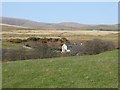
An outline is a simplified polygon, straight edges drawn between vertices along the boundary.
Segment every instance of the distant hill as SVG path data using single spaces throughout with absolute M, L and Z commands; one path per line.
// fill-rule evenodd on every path
M 24 27 L 20 26 L 11 25 L 7 24 L 0 24 L 0 28 L 1 27 L 3 31 L 12 30 L 30 30 L 31 28 Z
M 22 19 L 11 18 L 5 17 L 0 17 L 0 23 L 4 24 L 13 25 L 25 27 L 32 28 L 38 28 L 43 26 L 47 24 L 48 23 L 40 23 L 28 20 Z
M 33 29 L 46 29 L 61 30 L 117 30 L 118 28 L 117 24 L 111 25 L 90 25 L 77 23 L 73 22 L 69 22 L 55 23 L 49 23 L 37 22 L 29 20 L 22 19 L 12 18 L 4 17 L 0 17 L 0 23 L 5 24 L 19 26 L 25 27 Z

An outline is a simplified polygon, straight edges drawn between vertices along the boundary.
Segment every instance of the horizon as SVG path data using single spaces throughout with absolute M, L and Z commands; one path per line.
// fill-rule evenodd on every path
M 4 17 L 0 16 L 0 18 L 9 18 L 13 19 L 26 20 L 35 22 L 42 23 L 57 24 L 64 23 L 76 23 L 85 25 L 115 25 L 119 23 L 111 24 L 88 24 L 84 23 L 84 24 L 83 23 L 75 22 L 66 22 L 68 21 L 62 22 L 53 23 L 49 22 L 44 22 L 34 21 L 29 19 L 21 18 L 8 17 Z M 4 24 L 2 23 L 0 23 L 0 24 Z
M 37 22 L 50 23 L 56 23 L 71 22 L 83 24 L 91 24 L 95 25 L 104 24 L 117 24 L 118 22 L 118 4 L 115 2 L 80 2 L 73 2 L 75 3 L 67 2 L 58 2 L 60 3 L 54 2 L 44 2 L 46 3 L 41 2 L 35 3 L 37 2 L 24 2 L 20 3 L 16 2 L 6 2 L 2 4 L 3 10 L 3 14 L 0 15 L 3 17 L 13 18 L 29 20 Z

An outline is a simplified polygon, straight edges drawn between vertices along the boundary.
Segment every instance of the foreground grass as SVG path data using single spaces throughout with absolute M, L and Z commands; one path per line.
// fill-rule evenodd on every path
M 3 88 L 27 88 L 27 87 L 31 88 L 36 87 L 36 88 L 43 87 L 41 88 L 47 87 L 52 88 L 61 87 L 63 88 L 68 87 L 75 88 L 73 87 L 80 88 L 105 88 L 110 87 L 112 88 L 117 87 L 118 81 L 118 59 L 117 52 L 116 50 L 114 51 L 106 52 L 98 55 L 94 55 L 90 56 L 91 55 L 85 56 L 66 57 L 56 58 L 47 59 L 35 60 L 15 61 L 13 62 L 4 62 L 3 65 Z

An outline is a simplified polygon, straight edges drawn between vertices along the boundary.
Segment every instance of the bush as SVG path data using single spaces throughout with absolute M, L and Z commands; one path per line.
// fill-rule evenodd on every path
M 64 42 L 68 42 L 68 40 L 67 39 L 63 37 L 63 38 L 60 39 Z
M 37 42 L 33 42 L 31 45 L 27 45 L 34 49 L 30 50 L 28 50 L 23 48 L 15 49 L 2 49 L 2 60 L 5 61 L 11 61 L 20 60 L 33 59 L 37 59 L 48 58 L 57 57 L 60 55 L 57 53 L 52 51 L 51 48 L 48 47 L 46 43 Z
M 8 42 L 17 43 L 22 43 L 24 41 L 20 39 L 11 39 L 7 41 L 10 41 Z
M 52 42 L 53 38 L 48 38 L 48 41 L 51 42 Z
M 30 37 L 26 40 L 29 41 L 37 41 L 41 38 L 34 37 Z
M 84 54 L 90 54 L 90 55 L 94 54 L 98 54 L 102 52 L 115 49 L 115 47 L 113 43 L 109 41 L 106 41 L 98 39 L 93 39 L 95 40 L 85 42 L 83 48 L 82 49 L 84 50 L 82 50 Z
M 38 52 L 40 56 L 39 58 L 49 58 L 58 56 L 56 52 L 53 52 L 51 48 L 49 47 L 48 47 L 47 43 L 37 42 L 35 42 L 31 44 L 31 47 L 33 47 L 37 54 Z
M 19 49 L 2 49 L 2 60 L 5 61 L 9 61 L 20 60 L 24 60 L 25 56 L 23 55 L 25 55 L 25 51 L 22 49 L 17 50 Z
M 64 53 L 60 53 L 60 56 L 63 57 L 73 56 L 68 52 Z

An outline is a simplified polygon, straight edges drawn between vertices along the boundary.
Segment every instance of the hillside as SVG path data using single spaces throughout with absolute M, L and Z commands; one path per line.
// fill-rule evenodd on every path
M 12 25 L 4 24 L 0 24 L 0 28 L 1 27 L 3 31 L 12 30 L 21 30 L 30 29 L 30 28 L 19 26 Z
M 65 57 L 57 58 L 46 59 L 34 60 L 19 61 L 11 62 L 4 62 L 2 66 L 3 66 L 3 88 L 42 88 L 46 87 L 51 88 L 65 88 L 69 87 L 74 88 L 117 88 L 118 82 L 118 54 L 117 56 L 118 52 L 116 49 L 115 51 L 111 51 L 103 53 L 96 55 L 90 56 L 92 55 L 84 56 Z
M 0 17 L 0 21 L 2 21 L 0 23 L 5 24 L 13 25 L 25 27 L 36 29 L 71 29 L 71 27 L 69 27 L 61 25 L 49 23 L 37 22 L 29 20 L 22 19 L 12 18 L 4 17 Z
M 0 21 L 2 21 L 0 23 L 4 24 L 13 25 L 25 27 L 32 28 L 38 28 L 47 24 L 43 23 L 40 23 L 28 20 L 22 19 L 12 18 L 4 17 L 0 17 Z
M 34 29 L 45 29 L 60 30 L 118 30 L 118 25 L 117 24 L 113 25 L 94 25 L 82 24 L 74 22 L 68 22 L 54 23 L 49 23 L 37 22 L 29 20 L 22 19 L 12 18 L 4 17 L 0 17 L 0 23 L 5 24 L 14 25 L 19 26 L 26 27 Z

